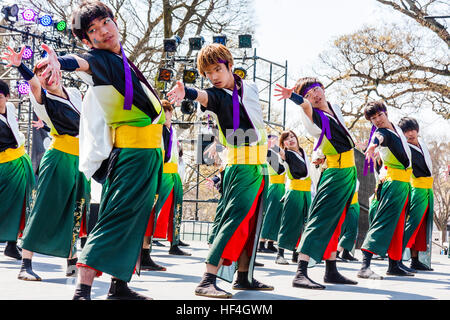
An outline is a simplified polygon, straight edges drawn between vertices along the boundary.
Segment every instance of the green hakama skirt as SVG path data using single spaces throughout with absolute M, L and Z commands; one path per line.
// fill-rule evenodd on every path
M 90 184 L 83 173 L 79 171 L 79 157 L 56 149 L 50 149 L 45 152 L 40 164 L 38 181 L 35 198 L 31 212 L 27 220 L 22 239 L 22 248 L 34 252 L 57 257 L 67 258 L 76 254 L 76 245 L 83 215 L 85 218 L 90 202 Z
M 372 217 L 371 222 L 361 249 L 382 256 L 388 255 L 392 260 L 400 260 L 402 256 L 402 244 L 405 221 L 410 191 L 410 183 L 394 180 L 385 180 L 382 185 L 377 207 Z
M 228 166 L 225 170 L 223 184 L 222 207 L 221 211 L 216 214 L 214 236 L 206 261 L 206 263 L 218 266 L 222 258 L 223 264 L 218 273 L 217 276 L 227 281 L 231 282 L 237 267 L 237 262 L 240 256 L 245 250 L 250 258 L 250 262 L 248 276 L 250 282 L 253 278 L 253 273 L 254 261 L 261 228 L 264 209 L 264 200 L 266 196 L 268 179 L 266 174 L 267 170 L 265 164 L 261 165 L 242 165 L 241 164 Z
M 271 183 L 268 188 L 266 202 L 266 210 L 264 214 L 264 218 L 261 233 L 261 238 L 268 240 L 277 241 L 280 228 L 280 224 L 282 215 L 283 205 L 281 201 L 285 193 L 285 184 Z
M 129 283 L 130 281 L 140 254 L 144 237 L 162 173 L 162 152 L 160 148 L 149 149 L 133 148 L 122 148 L 115 164 L 103 187 L 97 222 L 95 226 L 88 236 L 86 243 L 78 260 L 78 265 L 92 268 L 98 271 L 98 275 L 104 272 Z
M 290 189 L 287 192 L 284 200 L 281 219 L 280 227 L 277 242 L 278 240 L 278 246 L 282 248 L 294 251 L 297 246 L 298 246 L 305 222 L 307 219 L 308 212 L 311 204 L 311 192 L 294 190 Z
M 345 219 L 345 217 L 356 189 L 357 173 L 355 166 L 344 168 L 327 168 L 323 173 L 319 181 L 316 194 L 312 201 L 306 224 L 297 251 L 310 256 L 309 266 L 313 266 L 316 263 L 329 258 L 332 252 L 337 251 L 338 240 L 340 233 L 341 226 Z
M 33 189 L 35 185 L 35 176 L 32 167 L 30 158 L 26 153 L 19 158 L 8 162 L 0 163 L 0 242 L 9 241 L 17 241 L 18 237 L 24 226 L 22 225 L 31 208 Z
M 341 229 L 341 234 L 338 246 L 342 247 L 349 251 L 353 251 L 355 245 L 358 232 L 358 224 L 360 211 L 360 207 L 359 202 L 355 202 L 357 203 L 351 204 L 347 212 L 347 215 Z

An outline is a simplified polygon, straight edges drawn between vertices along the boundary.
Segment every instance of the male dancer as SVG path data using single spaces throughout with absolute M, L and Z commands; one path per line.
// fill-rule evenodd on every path
M 404 233 L 403 246 L 410 249 L 411 261 L 410 268 L 415 270 L 432 271 L 431 264 L 431 240 L 433 220 L 433 202 L 434 198 L 433 191 L 432 163 L 428 149 L 425 143 L 419 136 L 419 124 L 414 118 L 408 117 L 403 117 L 398 124 L 405 136 L 411 149 L 412 161 L 412 171 L 413 169 L 411 184 L 412 185 L 409 212 Z
M 80 169 L 89 177 L 94 177 L 100 181 L 104 182 L 97 223 L 89 235 L 78 261 L 79 271 L 78 283 L 73 299 L 90 299 L 91 287 L 95 277 L 103 272 L 113 275 L 107 299 L 149 299 L 128 288 L 127 284 L 131 279 L 140 252 L 145 231 L 157 190 L 163 163 L 161 146 L 162 138 L 162 127 L 165 120 L 164 114 L 157 94 L 142 74 L 126 56 L 121 45 L 118 27 L 111 9 L 100 1 L 82 3 L 72 14 L 72 31 L 80 41 L 91 49 L 88 53 L 77 55 L 67 55 L 60 58 L 47 46 L 42 47 L 48 51 L 48 66 L 43 75 L 45 76 L 52 72 L 49 82 L 53 81 L 60 68 L 67 71 L 79 71 L 79 75 L 90 85 L 83 101 L 80 128 Z
M 387 251 L 389 262 L 388 275 L 407 276 L 413 276 L 413 274 L 402 269 L 399 264 L 402 257 L 402 245 L 406 214 L 410 195 L 411 161 L 411 151 L 401 129 L 389 121 L 386 107 L 382 101 L 369 102 L 364 111 L 365 118 L 371 122 L 376 128 L 366 152 L 366 159 L 374 159 L 375 148 L 379 148 L 379 153 L 384 165 L 387 169 L 385 179 L 377 196 L 378 206 L 372 217 L 372 220 L 361 248 L 363 256 L 362 266 L 357 275 L 361 278 L 372 279 L 382 279 L 382 277 L 373 272 L 370 268 L 371 259 L 375 253 L 383 257 Z
M 273 290 L 273 287 L 265 285 L 253 278 L 253 269 L 262 218 L 265 194 L 267 187 L 266 175 L 267 137 L 256 85 L 244 80 L 233 74 L 233 58 L 230 52 L 225 46 L 215 43 L 203 47 L 198 54 L 197 63 L 200 74 L 209 79 L 213 86 L 205 90 L 184 87 L 183 82 L 177 82 L 177 86 L 169 92 L 168 97 L 171 103 L 177 103 L 185 98 L 198 101 L 203 106 L 202 110 L 211 112 L 216 118 L 219 129 L 220 143 L 227 147 L 227 166 L 225 170 L 223 182 L 223 209 L 216 227 L 215 235 L 206 262 L 206 271 L 202 280 L 195 291 L 196 295 L 220 298 L 228 298 L 232 295 L 216 286 L 218 271 L 223 278 L 230 282 L 236 269 L 234 263 L 238 263 L 238 274 L 232 288 L 236 290 Z M 229 271 L 228 276 L 223 273 Z M 232 268 L 223 268 L 222 265 Z
M 4 252 L 6 256 L 19 260 L 22 258 L 20 250 L 17 246 L 17 240 L 23 230 L 26 215 L 28 215 L 31 206 L 32 192 L 35 182 L 35 177 L 32 167 L 30 157 L 26 154 L 24 146 L 25 139 L 23 134 L 20 132 L 16 116 L 16 109 L 12 103 L 8 102 L 10 95 L 10 90 L 8 84 L 0 79 L 0 187 L 0 242 L 6 241 L 7 242 Z
M 342 284 L 357 284 L 357 282 L 349 279 L 340 274 L 336 267 L 336 253 L 341 227 L 355 190 L 356 182 L 356 170 L 353 149 L 355 145 L 338 107 L 332 105 L 326 100 L 324 86 L 316 78 L 300 78 L 294 88 L 285 88 L 279 84 L 276 90 L 279 94 L 274 95 L 283 99 L 289 99 L 301 106 L 300 113 L 308 133 L 318 140 L 314 150 L 320 149 L 322 154 L 326 157 L 327 167 L 322 174 L 317 187 L 317 191 L 312 202 L 308 218 L 298 249 L 299 254 L 298 261 L 298 269 L 293 282 L 294 287 L 314 289 L 325 289 L 324 285 L 319 284 L 308 277 L 307 272 L 308 265 L 326 259 L 324 282 Z
M 59 257 L 67 258 L 67 276 L 76 275 L 76 246 L 82 219 L 86 217 L 90 201 L 90 183 L 78 169 L 79 156 L 79 141 L 78 136 L 82 97 L 78 89 L 74 88 L 65 88 L 58 79 L 50 85 L 47 77 L 42 76 L 43 68 L 34 67 L 34 71 L 29 70 L 22 62 L 22 57 L 25 47 L 24 45 L 19 53 L 8 47 L 9 52 L 4 53 L 3 59 L 8 60 L 10 64 L 17 67 L 19 72 L 30 85 L 32 93 L 30 97 L 35 113 L 49 126 L 53 141 L 51 146 L 45 153 L 40 163 L 38 183 L 36 191 L 36 197 L 30 214 L 27 219 L 22 239 L 22 266 L 18 276 L 20 280 L 37 281 L 42 279 L 32 270 L 32 257 L 34 252 Z

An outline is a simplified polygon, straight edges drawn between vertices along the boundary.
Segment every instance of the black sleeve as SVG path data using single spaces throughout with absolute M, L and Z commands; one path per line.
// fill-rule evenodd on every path
M 110 70 L 109 66 L 111 65 L 108 53 L 101 50 L 92 50 L 86 53 L 82 53 L 76 54 L 81 58 L 87 61 L 95 84 L 103 84 L 107 85 L 111 84 L 111 79 Z
M 307 176 L 307 168 L 305 163 L 298 159 L 296 155 L 292 152 L 286 149 L 285 154 L 286 162 L 289 166 L 290 171 L 292 175 L 295 179 L 299 179 Z
M 219 89 L 213 87 L 205 90 L 207 92 L 208 98 L 208 102 L 207 107 L 201 106 L 201 110 L 204 112 L 205 111 L 209 111 L 214 113 L 217 114 L 217 111 L 221 104 L 221 102 L 223 98 L 223 92 Z
M 285 172 L 285 168 L 283 164 L 280 163 L 277 153 L 270 149 L 269 148 L 267 155 L 267 161 L 269 164 L 279 176 L 281 174 L 284 172 Z
M 386 129 L 382 128 L 378 129 L 377 129 L 374 134 L 374 140 L 373 140 L 375 144 L 383 146 L 388 146 L 389 144 L 389 140 L 390 136 L 388 131 Z

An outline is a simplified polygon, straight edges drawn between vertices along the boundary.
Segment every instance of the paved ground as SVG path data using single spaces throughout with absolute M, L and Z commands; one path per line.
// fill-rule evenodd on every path
M 275 291 L 268 292 L 232 291 L 230 283 L 219 280 L 218 285 L 234 294 L 233 299 L 242 300 L 450 300 L 450 260 L 447 256 L 435 254 L 432 259 L 434 272 L 421 272 L 412 277 L 405 278 L 388 276 L 383 280 L 365 280 L 355 277 L 361 263 L 339 263 L 338 268 L 346 276 L 359 281 L 357 286 L 328 285 L 326 290 L 317 291 L 293 288 L 291 283 L 296 270 L 296 264 L 278 265 L 274 263 L 275 254 L 258 253 L 257 261 L 265 264 L 264 267 L 256 267 L 255 278 L 265 283 L 275 285 Z M 168 246 L 162 247 L 154 246 L 152 257 L 156 262 L 168 267 L 166 272 L 143 271 L 140 276 L 133 276 L 130 287 L 157 300 L 202 300 L 206 298 L 194 296 L 193 292 L 204 271 L 204 259 L 208 251 L 206 243 L 185 241 L 192 245 L 183 249 L 192 253 L 190 257 L 168 255 Z M 3 256 L 4 243 L 0 243 L 0 300 L 71 300 L 77 279 L 65 277 L 65 259 L 57 258 L 36 254 L 33 260 L 34 271 L 42 277 L 42 282 L 27 282 L 16 279 L 21 262 Z M 105 299 L 109 286 L 110 276 L 104 275 L 95 280 L 92 292 L 92 298 L 98 300 Z M 310 278 L 322 283 L 325 265 L 321 264 L 309 269 Z M 372 269 L 383 276 L 387 268 L 387 261 L 374 260 Z M 291 252 L 286 252 L 285 257 L 291 259 Z M 361 259 L 360 251 L 358 250 L 355 257 Z

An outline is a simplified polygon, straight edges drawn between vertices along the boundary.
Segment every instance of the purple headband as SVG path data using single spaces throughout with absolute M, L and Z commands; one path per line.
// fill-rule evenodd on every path
M 305 88 L 300 92 L 300 95 L 304 97 L 307 93 L 309 91 L 315 87 L 322 87 L 322 83 L 321 85 L 319 82 L 315 82 Z

